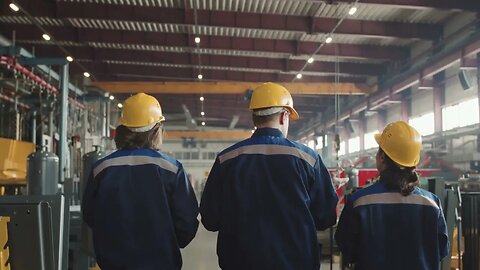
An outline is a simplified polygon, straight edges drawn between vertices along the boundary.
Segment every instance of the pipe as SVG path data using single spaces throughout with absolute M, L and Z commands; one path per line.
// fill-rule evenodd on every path
M 60 76 L 54 71 L 52 70 L 48 67 L 44 65 L 38 65 L 37 67 L 45 73 L 48 74 L 54 79 L 58 81 L 60 80 Z M 15 46 L 15 42 L 11 42 L 6 38 L 2 35 L 0 33 L 0 46 Z M 77 95 L 83 95 L 85 94 L 82 90 L 70 83 L 69 84 L 69 89 Z M 22 48 L 20 48 L 19 54 L 22 56 L 29 58 L 33 58 L 34 56 L 29 52 Z
M 16 102 L 14 98 L 8 96 L 1 93 L 0 94 L 0 99 L 13 103 L 15 103 Z M 24 103 L 17 101 L 17 105 L 21 107 L 26 109 L 30 109 L 30 106 Z
M 17 63 L 15 58 L 4 56 L 0 56 L 0 65 L 3 65 L 10 69 L 14 69 L 34 82 L 44 88 L 48 91 L 56 95 L 59 95 L 59 90 L 28 69 L 21 65 Z M 68 98 L 69 102 L 73 105 L 81 109 L 85 109 L 85 105 L 76 100 L 72 98 Z
M 60 134 L 59 143 L 59 179 L 60 183 L 65 183 L 66 161 L 66 157 L 67 137 L 67 131 L 68 125 L 67 127 L 68 105 L 68 89 L 69 77 L 68 79 L 69 71 L 69 64 L 67 63 L 62 66 L 60 74 L 61 74 L 61 80 L 60 109 L 60 117 L 59 130 Z

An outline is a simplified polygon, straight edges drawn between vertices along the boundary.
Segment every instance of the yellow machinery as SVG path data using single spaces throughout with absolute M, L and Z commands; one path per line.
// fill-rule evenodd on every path
M 10 263 L 6 264 L 9 258 L 9 249 L 7 244 L 8 242 L 8 230 L 7 223 L 11 220 L 9 219 L 11 218 L 7 217 L 0 216 L 0 270 L 10 270 Z
M 0 138 L 0 185 L 26 185 L 27 163 L 27 156 L 34 152 L 35 148 L 35 144 L 28 142 L 13 140 L 12 139 Z

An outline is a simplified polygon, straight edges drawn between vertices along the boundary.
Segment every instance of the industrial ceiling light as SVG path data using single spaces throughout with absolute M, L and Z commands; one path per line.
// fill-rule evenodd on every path
M 90 74 L 88 72 L 84 72 L 83 75 L 88 78 L 89 76 L 90 78 Z
M 47 34 L 43 34 L 42 36 L 44 40 L 48 41 L 52 38 Z
M 123 104 L 122 103 L 118 103 L 117 106 L 119 108 L 123 108 Z
M 301 79 L 302 78 L 302 74 L 300 73 L 299 72 L 296 76 L 297 79 Z
M 349 9 L 348 14 L 352 16 L 353 15 L 357 12 L 357 7 L 355 6 L 353 6 Z
M 314 58 L 312 57 L 311 57 L 306 61 L 309 63 L 313 63 L 314 62 Z
M 198 74 L 198 76 L 197 76 L 199 80 L 202 80 L 203 79 L 203 75 L 202 74 Z
M 204 101 L 204 97 L 202 95 L 200 98 L 200 101 Z
M 205 126 L 205 124 L 206 124 L 203 120 L 201 124 L 203 125 L 201 126 Z
M 10 3 L 9 6 L 13 11 L 18 12 L 19 11 L 19 7 L 13 3 Z
M 328 38 L 324 41 L 328 44 L 331 43 L 333 41 L 332 37 L 328 36 L 330 37 L 326 37 Z
M 200 116 L 204 116 L 205 114 L 206 113 L 202 111 L 200 114 L 202 115 Z
M 112 95 L 110 95 L 109 98 L 110 100 L 114 100 L 114 96 Z
M 195 37 L 194 41 L 195 39 L 195 43 L 199 44 L 200 42 L 200 37 Z
M 74 57 L 68 56 L 67 55 L 66 60 L 69 62 L 73 62 L 74 59 L 72 58 Z

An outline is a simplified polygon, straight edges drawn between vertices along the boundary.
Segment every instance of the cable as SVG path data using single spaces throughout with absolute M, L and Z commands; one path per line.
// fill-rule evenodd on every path
M 320 44 L 314 52 L 313 51 L 312 57 L 318 53 L 325 44 L 332 42 L 326 42 L 326 40 L 330 38 L 331 39 L 334 33 L 345 19 L 345 18 L 351 14 L 347 13 L 349 12 L 343 14 L 343 15 L 332 30 L 328 33 L 327 39 L 326 39 L 320 43 Z M 301 74 L 310 63 L 307 60 L 300 70 L 297 74 Z M 358 4 L 359 0 L 355 0 L 355 1 L 352 5 L 352 7 L 356 6 Z M 296 80 L 297 78 L 298 77 L 294 77 L 292 80 L 292 82 Z M 336 11 L 338 11 L 339 7 L 338 5 Z

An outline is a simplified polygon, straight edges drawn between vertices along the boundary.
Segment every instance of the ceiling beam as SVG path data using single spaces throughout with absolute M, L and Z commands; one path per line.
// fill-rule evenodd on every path
M 115 43 L 129 45 L 137 45 L 140 50 L 142 45 L 154 47 L 155 46 L 179 47 L 178 49 L 183 52 L 194 49 L 190 45 L 187 34 L 177 34 L 145 32 L 122 31 L 90 29 L 76 29 L 52 27 L 47 29 L 54 39 L 60 42 L 65 42 L 86 43 L 93 42 L 110 44 Z M 312 55 L 318 47 L 318 42 L 313 42 L 286 40 L 280 40 L 248 38 L 213 36 L 202 36 L 202 42 L 200 48 L 204 49 L 229 50 L 248 51 L 274 53 L 283 53 L 285 57 L 289 55 Z M 370 45 L 348 44 L 329 44 L 324 46 L 317 52 L 317 56 L 337 56 L 344 58 L 362 60 L 376 59 L 389 60 L 403 60 L 409 57 L 409 51 L 407 48 Z M 16 30 L 16 40 L 40 40 L 42 34 L 35 26 L 15 24 L 13 27 L 10 25 L 0 24 L 0 31 L 9 37 L 12 30 Z M 297 43 L 299 47 L 297 52 Z
M 198 57 L 193 53 L 156 52 L 134 51 L 130 50 L 126 53 L 125 50 L 97 48 L 93 49 L 88 47 L 64 46 L 74 58 L 78 59 L 95 61 L 95 58 L 105 60 L 121 62 L 126 64 L 130 63 L 134 66 L 162 66 L 177 65 L 186 68 L 196 68 L 198 64 Z M 221 69 L 230 70 L 234 69 L 245 70 L 251 69 L 254 72 L 259 69 L 270 70 L 270 73 L 292 73 L 296 74 L 305 64 L 306 60 L 253 57 L 216 55 L 202 55 L 202 69 Z M 386 71 L 384 65 L 377 64 L 341 62 L 337 73 L 334 62 L 328 62 L 316 61 L 306 66 L 305 71 L 314 73 L 334 75 L 336 74 L 368 76 L 377 76 Z M 64 57 L 63 53 L 55 46 L 41 46 L 36 45 L 35 51 L 37 56 L 54 57 Z M 287 61 L 288 70 L 284 68 Z M 19 42 L 18 45 L 29 45 Z
M 187 68 L 155 67 L 125 65 L 117 64 L 108 64 L 96 62 L 82 62 L 82 64 L 96 80 L 111 81 L 184 81 L 197 81 L 196 75 L 192 77 L 191 71 Z M 295 75 L 286 73 L 268 73 L 240 71 L 222 70 L 202 70 L 203 81 L 211 82 L 250 81 L 264 82 L 268 81 L 291 82 L 295 77 Z M 318 76 L 303 75 L 302 82 L 334 82 L 336 78 L 332 75 Z M 341 76 L 338 82 L 359 83 L 366 83 L 365 77 L 345 77 Z M 77 68 L 76 65 L 71 65 L 71 74 L 83 74 L 84 70 Z
M 176 24 L 186 26 L 194 26 L 194 11 L 190 8 L 154 8 L 146 6 L 108 5 L 99 5 L 95 3 L 83 3 L 67 1 L 57 1 L 56 10 L 51 10 L 43 8 L 38 8 L 38 1 L 29 1 L 29 3 L 22 3 L 22 7 L 29 11 L 32 16 L 47 17 L 69 20 L 73 18 L 78 19 L 87 19 L 124 21 L 141 22 L 160 24 Z M 313 24 L 311 16 L 300 16 L 277 14 L 269 14 L 211 10 L 197 10 L 198 26 L 205 26 L 256 29 L 269 30 L 277 30 L 301 32 L 311 34 L 320 34 L 329 33 L 338 22 L 338 18 L 313 17 Z M 386 22 L 351 19 L 347 18 L 335 32 L 339 34 L 358 35 L 366 37 L 391 38 L 436 39 L 441 35 L 443 28 L 439 25 L 415 23 Z
M 93 81 L 92 85 L 111 93 L 134 93 L 143 92 L 153 94 L 242 94 L 249 89 L 253 89 L 261 83 L 255 82 L 231 82 L 225 83 L 217 82 L 213 83 L 207 82 L 117 82 Z M 334 94 L 349 95 L 364 95 L 368 93 L 369 89 L 366 85 L 362 85 L 350 83 L 282 83 L 292 94 L 307 94 L 330 95 Z

